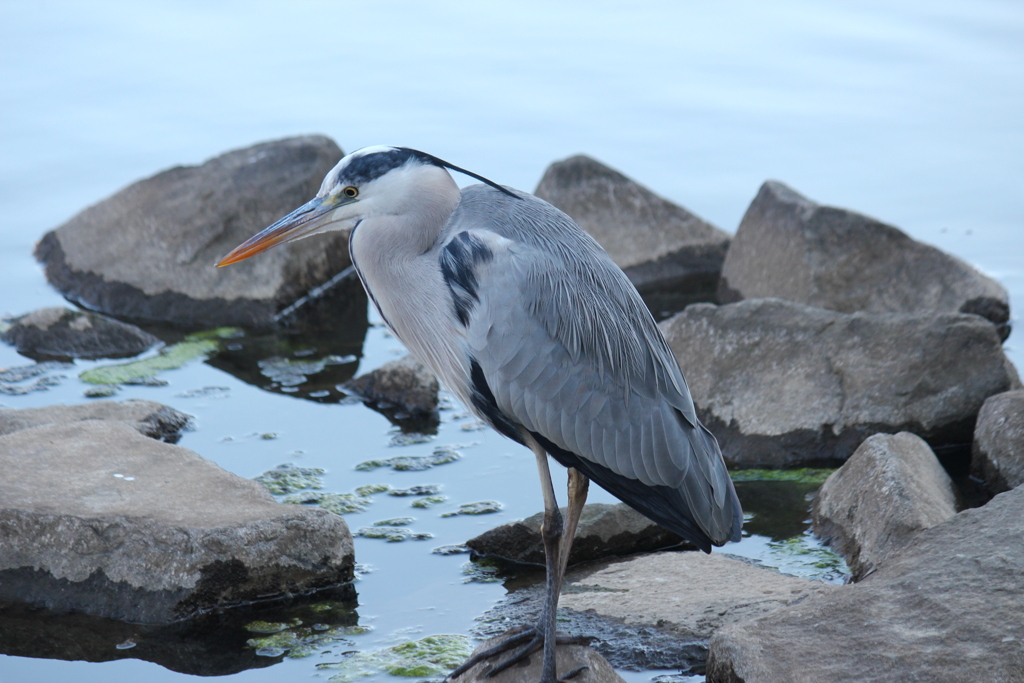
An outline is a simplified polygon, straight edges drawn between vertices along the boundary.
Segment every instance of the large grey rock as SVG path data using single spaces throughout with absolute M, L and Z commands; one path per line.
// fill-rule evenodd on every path
M 755 299 L 718 307 L 706 304 L 694 305 L 661 325 L 686 377 L 701 419 L 716 436 L 729 463 L 745 467 L 784 467 L 800 463 L 843 461 L 869 436 L 876 433 L 914 432 L 934 446 L 969 443 L 976 414 L 987 397 L 1010 389 L 1017 380 L 993 326 L 978 316 L 963 314 L 931 314 L 841 313 L 775 299 Z
M 63 307 L 50 307 L 36 310 L 13 319 L 0 336 L 6 342 L 16 347 L 19 353 L 38 360 L 81 358 L 85 359 L 130 357 L 137 355 L 159 343 L 159 339 L 135 326 L 120 322 L 91 312 L 77 311 Z
M 879 567 L 891 556 L 901 551 L 911 534 L 947 521 L 957 514 L 957 502 L 954 484 L 926 442 L 913 434 L 902 432 L 894 435 L 878 434 L 867 439 L 842 467 L 829 476 L 815 497 L 812 514 L 815 533 L 846 559 L 854 579 L 859 580 Z
M 583 645 L 564 644 L 556 646 L 556 677 L 561 677 L 583 667 L 571 680 L 575 683 L 625 683 L 603 656 Z M 486 675 L 494 665 L 501 662 L 508 654 L 494 656 L 477 664 L 459 676 L 446 679 L 452 683 L 519 683 L 539 681 L 541 677 L 542 661 L 542 653 L 538 651 L 532 654 L 522 662 L 492 677 Z M 506 635 L 494 637 L 480 644 L 472 654 L 478 654 L 501 642 L 503 638 L 514 634 L 510 632 Z
M 667 288 L 686 290 L 693 301 L 712 299 L 729 243 L 729 235 L 677 205 L 662 198 L 620 173 L 591 158 L 580 155 L 552 164 L 546 171 L 534 194 L 565 212 L 598 241 L 642 293 Z
M 118 421 L 126 424 L 145 436 L 175 444 L 180 439 L 181 431 L 190 425 L 191 416 L 159 403 L 140 399 L 130 399 L 121 402 L 109 401 L 98 401 L 73 406 L 57 405 L 25 409 L 0 409 L 0 436 L 21 430 L 48 424 L 63 424 L 88 420 Z
M 626 555 L 655 550 L 685 543 L 682 538 L 656 524 L 623 503 L 615 504 L 592 503 L 584 506 L 569 557 L 569 565 L 619 555 Z M 465 545 L 479 555 L 519 563 L 545 566 L 544 550 L 540 530 L 544 516 L 542 512 L 525 519 L 501 525 L 467 541 Z
M 830 584 L 788 576 L 716 553 L 709 555 L 697 552 L 662 552 L 584 565 L 568 573 L 559 605 L 558 620 L 560 632 L 593 638 L 591 645 L 618 669 L 636 670 L 657 669 L 680 669 L 693 673 L 701 671 L 706 658 L 706 643 L 711 634 L 725 625 L 758 616 L 836 587 Z M 516 590 L 481 618 L 475 632 L 488 638 L 512 626 L 535 621 L 543 603 L 544 582 Z
M 27 428 L 0 437 L 0 585 L 0 601 L 21 601 L 63 611 L 77 611 L 129 621 L 167 623 L 209 610 L 336 585 L 353 579 L 352 538 L 343 519 L 327 511 L 277 503 L 259 483 L 230 474 L 189 450 L 147 438 L 120 421 L 86 420 Z
M 354 393 L 398 424 L 413 427 L 425 427 L 421 431 L 429 431 L 431 427 L 435 429 L 439 421 L 438 410 L 438 400 L 439 384 L 437 378 L 423 365 L 408 353 L 401 358 L 387 363 L 376 369 L 358 377 L 345 384 L 345 388 Z
M 725 259 L 718 295 L 721 302 L 770 297 L 782 298 L 836 311 L 976 313 L 999 325 L 1003 339 L 1009 332 L 1009 303 L 1006 288 L 959 259 L 913 239 L 896 228 L 852 211 L 816 204 L 778 181 L 765 182 L 742 220 Z
M 998 493 L 1020 486 L 1024 481 L 1024 390 L 1015 390 L 990 397 L 983 405 L 978 416 L 972 447 L 971 473 L 982 479 L 993 493 Z
M 322 136 L 308 136 L 265 143 L 226 153 L 199 166 L 176 167 L 136 183 L 82 212 L 42 238 L 34 254 L 45 264 L 47 279 L 66 296 L 88 308 L 135 320 L 166 322 L 189 327 L 236 325 L 254 328 L 272 328 L 277 313 L 348 267 L 347 233 L 338 232 L 285 245 L 228 268 L 215 269 L 214 264 L 231 249 L 314 196 L 325 175 L 343 154 L 334 142 Z M 360 287 L 353 277 L 336 286 L 340 298 Z
M 935 683 L 973 681 L 1005 683 L 1024 681 L 1024 572 L 1024 486 L 998 496 L 983 507 L 960 512 L 952 521 L 921 531 L 908 540 L 904 549 L 863 581 L 816 596 L 761 617 L 724 627 L 711 638 L 707 680 L 712 683 L 813 682 L 823 681 Z

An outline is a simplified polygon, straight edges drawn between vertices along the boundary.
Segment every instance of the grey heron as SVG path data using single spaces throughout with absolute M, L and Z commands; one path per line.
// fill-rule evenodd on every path
M 537 624 L 462 666 L 518 647 L 506 660 L 491 669 L 491 675 L 543 646 L 542 683 L 555 682 L 555 612 L 573 538 L 591 479 L 643 514 L 707 551 L 739 537 L 743 513 L 715 438 L 700 422 L 677 360 L 631 282 L 597 243 L 561 211 L 531 195 L 496 183 L 418 150 L 382 146 L 361 149 L 343 158 L 326 176 L 316 197 L 234 249 L 218 265 L 235 263 L 276 245 L 332 230 L 350 230 L 350 257 L 370 299 L 389 329 L 464 405 L 501 434 L 531 449 L 536 457 L 544 499 L 543 541 L 546 555 L 546 599 Z M 569 469 L 568 504 L 564 519 L 558 507 L 548 465 L 548 456 Z M 460 190 L 448 170 L 463 173 L 483 182 Z

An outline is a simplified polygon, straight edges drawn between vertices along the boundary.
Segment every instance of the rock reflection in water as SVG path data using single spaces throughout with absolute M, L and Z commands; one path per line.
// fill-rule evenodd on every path
M 134 624 L 80 614 L 61 614 L 21 604 L 0 603 L 0 653 L 11 656 L 101 662 L 130 658 L 153 662 L 175 672 L 203 676 L 220 676 L 279 663 L 288 651 L 273 657 L 260 655 L 250 641 L 255 635 L 247 626 L 257 622 L 292 624 L 293 630 L 306 629 L 337 633 L 347 633 L 358 624 L 354 587 L 349 584 L 284 603 L 256 605 L 223 611 L 168 625 Z

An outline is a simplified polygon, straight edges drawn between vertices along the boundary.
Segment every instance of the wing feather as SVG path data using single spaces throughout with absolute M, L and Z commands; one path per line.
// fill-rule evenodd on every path
M 597 482 L 659 522 L 684 531 L 700 545 L 720 544 L 739 535 L 738 502 L 716 442 L 698 421 L 690 394 L 674 356 L 632 285 L 597 244 L 562 213 L 528 194 L 517 200 L 480 185 L 465 189 L 463 201 L 449 224 L 448 242 L 487 256 L 472 263 L 472 274 L 454 273 L 453 280 L 471 283 L 474 300 L 468 300 L 466 286 L 452 294 L 464 322 L 467 351 L 479 366 L 500 414 L 543 439 L 556 459 L 573 462 Z M 662 502 L 646 501 L 644 491 L 656 492 Z

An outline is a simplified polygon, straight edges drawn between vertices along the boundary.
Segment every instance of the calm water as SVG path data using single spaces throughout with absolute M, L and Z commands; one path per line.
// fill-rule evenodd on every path
M 722 10 L 698 3 L 652 2 L 627 10 L 613 3 L 411 3 L 293 3 L 288 11 L 272 3 L 0 3 L 0 316 L 63 302 L 47 285 L 30 253 L 34 240 L 78 211 L 143 176 L 263 140 L 312 132 L 331 134 L 345 150 L 381 143 L 414 146 L 505 183 L 531 190 L 549 162 L 581 151 L 593 155 L 731 232 L 763 179 L 779 178 L 813 199 L 866 212 L 965 259 L 1003 282 L 1015 304 L 1024 301 L 1024 81 L 1024 7 L 1017 2 L 816 3 L 783 1 L 772 3 L 737 2 Z M 505 592 L 500 584 L 463 583 L 464 556 L 440 557 L 428 551 L 541 509 L 532 455 L 489 432 L 463 429 L 470 421 L 451 409 L 433 442 L 395 448 L 390 423 L 360 405 L 319 404 L 257 389 L 205 363 L 163 375 L 170 386 L 125 388 L 119 396 L 156 399 L 196 416 L 196 427 L 180 443 L 248 478 L 286 461 L 327 468 L 326 490 L 347 491 L 365 483 L 443 483 L 450 506 L 417 514 L 413 528 L 435 534 L 429 541 L 394 544 L 358 539 L 356 560 L 371 567 L 359 583 L 359 622 L 374 629 L 353 639 L 360 650 L 436 633 L 466 633 L 479 615 Z M 0 683 L 55 680 L 180 681 L 183 675 L 134 659 L 98 664 L 0 656 Z M 463 460 L 425 473 L 354 472 L 353 464 L 372 458 L 422 454 L 451 443 L 461 445 Z M 320 675 L 316 656 L 234 674 L 231 681 L 292 681 Z M 55 390 L 0 399 L 9 408 L 84 401 L 76 367 Z M 402 353 L 381 327 L 371 327 L 358 366 L 362 373 Z M 353 527 L 410 513 L 406 499 L 379 497 L 368 512 L 348 518 Z M 498 515 L 441 519 L 440 512 L 463 502 L 494 499 L 506 506 Z M 754 535 L 729 551 L 771 559 L 766 537 Z M 6 347 L 0 347 L 0 368 L 29 362 Z M 1024 368 L 1017 332 L 1007 343 L 1012 360 Z M 204 387 L 224 387 L 199 397 L 186 393 Z M 650 674 L 627 674 L 630 681 L 650 681 Z M 596 490 L 591 500 L 611 500 Z

